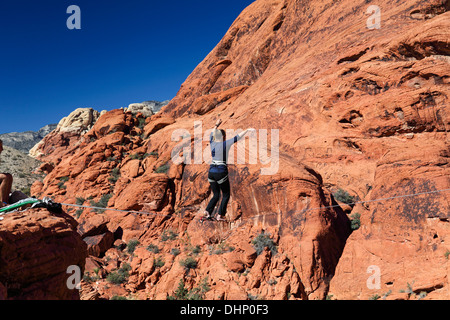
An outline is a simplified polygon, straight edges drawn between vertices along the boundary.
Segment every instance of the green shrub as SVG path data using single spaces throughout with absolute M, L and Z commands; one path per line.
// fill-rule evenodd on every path
M 100 278 L 97 274 L 93 276 L 88 272 L 86 272 L 83 276 L 83 280 L 88 283 L 94 282 L 100 279 Z
M 143 129 L 145 126 L 146 118 L 138 118 L 138 123 L 137 127 L 140 129 Z
M 198 245 L 192 248 L 191 249 L 192 254 L 197 255 L 201 252 L 201 247 Z
M 81 209 L 76 210 L 75 215 L 76 218 L 78 219 L 81 215 L 83 213 L 84 209 L 81 208 Z
M 445 251 L 444 255 L 445 259 L 449 260 L 448 259 L 449 255 L 450 257 L 450 250 L 447 249 L 447 251 Z
M 179 255 L 180 254 L 180 250 L 177 248 L 172 248 L 170 253 L 175 256 Z
M 164 230 L 162 234 L 160 239 L 164 242 L 170 240 L 175 240 L 177 238 L 178 234 L 174 232 L 175 231 L 168 229 L 170 230 Z
M 204 298 L 205 293 L 209 291 L 210 289 L 209 285 L 207 284 L 207 280 L 206 278 L 201 281 L 199 286 L 190 290 L 189 290 L 185 287 L 185 283 L 183 279 L 180 279 L 180 281 L 177 289 L 174 294 L 174 296 L 170 296 L 166 299 L 169 300 L 203 300 Z
M 69 181 L 69 177 L 62 177 L 58 180 L 60 180 L 57 185 L 60 190 L 65 190 L 68 188 L 65 186 L 65 182 Z
M 147 250 L 156 254 L 160 252 L 160 250 L 156 245 L 150 244 L 147 248 Z
M 167 162 L 167 163 L 159 167 L 155 170 L 155 173 L 167 173 L 170 168 L 170 164 Z
M 121 284 L 125 282 L 128 279 L 129 275 L 130 274 L 127 272 L 131 270 L 131 266 L 129 264 L 125 263 L 120 269 L 114 272 L 109 273 L 106 279 L 107 281 L 113 284 Z
M 450 255 L 450 250 L 446 249 L 448 250 L 444 253 L 444 257 L 448 260 Z
M 181 260 L 179 264 L 189 270 L 191 269 L 195 269 L 197 266 L 197 262 L 194 258 L 190 257 L 188 257 L 184 260 Z
M 227 252 L 231 252 L 235 250 L 235 248 L 231 246 L 230 246 L 224 241 L 223 241 L 215 247 L 213 246 L 210 247 L 210 255 L 219 255 Z
M 59 189 L 64 190 L 68 188 L 65 186 L 65 182 L 61 181 L 57 183 L 57 185 Z
M 340 189 L 333 194 L 334 198 L 338 201 L 347 204 L 354 204 L 355 202 L 355 197 L 351 196 L 348 192 L 340 188 Z
M 77 197 L 76 200 L 76 205 L 82 205 L 84 204 L 86 200 L 85 199 L 81 197 Z
M 205 293 L 209 291 L 211 289 L 210 288 L 207 282 L 207 280 L 206 278 L 201 281 L 199 286 L 195 288 L 193 288 L 190 292 L 189 290 L 188 296 L 189 300 L 203 300 L 204 298 Z
M 252 239 L 252 243 L 258 255 L 260 255 L 264 250 L 267 247 L 272 253 L 274 256 L 277 252 L 277 247 L 273 240 L 271 239 L 269 235 L 262 232 L 253 240 Z
M 189 290 L 185 288 L 185 283 L 183 279 L 180 279 L 180 281 L 177 289 L 174 294 L 174 296 L 170 296 L 166 299 L 171 300 L 187 300 L 187 295 L 188 297 Z
M 129 241 L 127 245 L 127 251 L 129 254 L 133 254 L 136 248 L 140 243 L 138 240 L 134 239 L 133 239 Z
M 414 281 L 410 284 L 411 283 L 407 282 L 407 287 L 406 289 L 402 289 L 398 292 L 403 293 L 407 293 L 409 297 L 410 296 L 413 296 L 414 298 L 415 294 L 413 290 L 413 287 L 412 287 L 415 281 Z
M 360 228 L 361 224 L 360 219 L 361 215 L 359 213 L 355 213 L 350 216 L 351 220 L 351 228 L 352 230 L 356 230 Z
M 111 171 L 110 176 L 108 179 L 110 183 L 115 184 L 118 180 L 120 177 L 120 170 L 119 168 L 115 168 Z
M 155 259 L 154 260 L 154 264 L 155 268 L 160 268 L 164 266 L 165 264 L 165 262 L 161 259 L 163 258 L 159 257 Z
M 106 279 L 107 281 L 113 284 L 120 284 L 124 283 L 127 279 L 128 275 L 126 275 L 117 271 L 118 272 L 112 272 L 109 274 L 108 275 Z
M 98 202 L 96 202 L 92 200 L 90 201 L 90 205 L 94 207 L 105 208 L 107 207 L 109 201 L 112 197 L 114 195 L 110 194 L 106 194 L 102 196 Z M 98 209 L 94 209 L 95 212 L 99 213 L 103 213 L 105 210 Z

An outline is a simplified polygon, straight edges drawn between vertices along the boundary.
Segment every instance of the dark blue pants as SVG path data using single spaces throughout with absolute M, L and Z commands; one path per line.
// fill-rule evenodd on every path
M 222 200 L 220 205 L 218 214 L 223 217 L 226 215 L 227 207 L 228 203 L 230 199 L 230 185 L 228 177 L 228 172 L 220 173 L 215 173 L 209 172 L 208 176 L 208 180 L 210 183 L 213 194 L 213 196 L 208 205 L 206 210 L 211 216 L 220 198 L 220 194 L 222 191 Z

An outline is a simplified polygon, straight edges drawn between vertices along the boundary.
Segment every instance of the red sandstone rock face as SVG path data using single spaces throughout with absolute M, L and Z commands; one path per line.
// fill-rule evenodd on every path
M 55 216 L 44 209 L 31 209 L 23 213 L 13 213 L 6 215 L 0 223 L 0 299 L 23 300 L 68 300 L 79 299 L 78 290 L 72 290 L 68 288 L 67 283 L 71 274 L 67 272 L 67 268 L 72 265 L 79 266 L 82 275 L 87 255 L 86 245 L 76 231 L 77 223 L 73 218 L 65 214 Z
M 421 293 L 426 295 L 426 299 L 450 299 L 448 279 L 449 271 L 448 255 L 450 251 L 448 246 L 449 232 L 448 226 L 450 209 L 447 194 L 434 193 L 417 196 L 370 203 L 367 208 L 358 208 L 362 214 L 361 229 L 353 233 L 348 240 L 334 277 L 331 282 L 330 292 L 336 299 L 367 299 L 375 296 L 384 297 L 386 294 L 388 299 L 417 299 Z M 370 193 L 372 198 L 396 197 L 406 194 L 424 193 L 434 190 L 448 189 L 449 183 L 448 169 L 443 169 L 448 163 L 448 153 L 443 150 L 440 155 L 436 153 L 438 144 L 430 142 L 413 152 L 391 155 L 388 161 L 379 161 L 374 186 Z M 366 284 L 374 276 L 373 265 L 379 270 L 379 287 Z M 410 284 L 414 294 L 403 294 L 399 291 L 406 291 Z
M 173 295 L 182 278 L 188 289 L 196 288 L 205 280 L 211 289 L 203 296 L 208 299 L 244 299 L 257 297 L 269 299 L 323 299 L 327 296 L 339 299 L 365 299 L 377 297 L 412 299 L 416 295 L 399 293 L 410 284 L 415 294 L 426 292 L 428 299 L 448 298 L 448 228 L 449 210 L 448 193 L 440 192 L 409 197 L 401 196 L 450 188 L 448 159 L 449 29 L 448 1 L 378 1 L 381 12 L 381 29 L 368 30 L 366 23 L 368 3 L 315 1 L 308 2 L 259 0 L 250 5 L 236 20 L 220 43 L 190 75 L 175 98 L 159 114 L 146 119 L 144 128 L 137 128 L 141 121 L 120 109 L 103 114 L 78 147 L 68 150 L 41 185 L 36 184 L 32 191 L 37 195 L 46 195 L 65 203 L 99 203 L 104 195 L 109 207 L 128 210 L 142 210 L 145 214 L 114 212 L 95 213 L 88 209 L 78 212 L 81 226 L 100 225 L 89 236 L 93 254 L 100 257 L 96 268 L 98 281 L 83 284 L 84 298 L 131 294 L 135 297 L 163 299 Z M 211 128 L 220 116 L 224 129 L 278 129 L 280 144 L 277 172 L 264 176 L 260 170 L 269 166 L 258 158 L 256 164 L 230 164 L 232 192 L 228 213 L 231 224 L 200 224 L 198 217 L 203 211 L 210 196 L 206 164 L 173 164 L 170 154 L 180 142 L 171 140 L 174 131 L 184 129 L 186 146 L 196 145 L 195 130 Z M 267 249 L 255 258 L 252 241 L 264 230 L 278 247 L 277 254 Z M 343 189 L 366 204 L 333 206 L 337 203 L 331 194 L 339 189 Z M 107 276 L 128 265 L 128 279 L 115 287 L 107 283 Z M 134 240 L 140 241 L 132 256 L 125 248 L 104 248 L 99 244 Z M 366 285 L 374 265 L 381 271 L 380 289 Z M 361 228 L 351 233 L 348 216 L 361 214 Z M 195 259 L 197 266 L 188 271 L 184 265 L 187 258 Z M 276 160 L 274 150 L 268 146 L 268 160 Z M 202 142 L 202 150 L 209 148 L 207 142 Z M 372 200 L 391 197 L 397 198 L 381 201 Z M 246 158 L 250 157 L 247 143 Z
M 143 148 L 133 143 L 132 124 L 126 124 L 128 115 L 119 110 L 105 114 L 87 135 L 102 131 L 90 144 L 82 144 L 55 167 L 40 186 L 35 185 L 33 191 L 61 202 L 98 206 L 104 195 L 112 195 L 103 204 L 115 209 L 141 211 L 146 212 L 141 215 L 110 211 L 101 213 L 86 209 L 78 212 L 80 225 L 78 231 L 88 246 L 88 251 L 91 256 L 109 259 L 109 249 L 115 240 L 120 239 L 128 243 L 132 240 L 139 240 L 141 250 L 135 253 L 137 259 L 163 259 L 164 267 L 143 272 L 139 267 L 132 269 L 125 289 L 132 292 L 146 293 L 149 297 L 162 298 L 173 295 L 184 272 L 181 263 L 190 256 L 186 252 L 199 245 L 198 268 L 186 280 L 192 288 L 206 278 L 214 288 L 208 298 L 248 299 L 247 291 L 252 290 L 251 296 L 271 298 L 305 298 L 309 296 L 323 298 L 329 285 L 323 279 L 331 276 L 350 232 L 348 219 L 341 209 L 312 210 L 305 212 L 299 211 L 307 205 L 314 207 L 329 206 L 333 201 L 329 192 L 324 190 L 320 176 L 288 157 L 283 156 L 279 161 L 279 172 L 271 176 L 260 176 L 260 166 L 250 167 L 243 166 L 232 170 L 230 177 L 234 185 L 249 186 L 240 190 L 234 187 L 229 215 L 232 224 L 200 224 L 198 215 L 205 207 L 210 195 L 209 186 L 206 178 L 207 166 L 174 165 L 168 157 L 168 151 L 161 147 L 157 149 Z M 290 278 L 277 270 L 272 276 L 272 263 L 276 269 L 278 256 L 267 253 L 261 262 L 264 273 L 253 271 L 250 276 L 251 280 L 240 285 L 232 284 L 239 274 L 251 269 L 256 258 L 250 242 L 267 227 L 278 247 L 289 274 L 297 280 L 291 290 Z M 107 275 L 114 272 L 125 263 L 134 263 L 134 258 L 129 257 L 126 250 L 119 250 L 116 264 L 102 263 L 97 268 L 103 276 L 103 285 L 93 290 L 98 292 L 99 296 L 110 298 L 114 292 L 104 291 Z M 232 239 L 234 251 L 209 259 L 208 252 L 224 243 L 225 239 Z M 166 244 L 161 241 L 161 233 L 171 230 L 180 237 L 175 245 Z M 212 270 L 220 265 L 228 267 L 222 272 L 228 285 L 221 287 L 222 281 L 212 279 Z M 118 133 L 96 128 L 110 122 L 104 119 L 112 116 L 111 122 L 123 127 Z M 143 258 L 139 254 L 149 255 L 144 249 L 151 244 L 158 245 L 162 253 Z M 84 288 L 83 297 L 90 297 L 94 291 Z M 271 287 L 282 278 L 282 287 L 278 289 Z M 178 258 L 172 254 L 173 248 L 183 252 Z M 105 159 L 106 150 L 118 158 Z M 305 231 L 303 225 L 307 220 L 309 228 Z M 148 282 L 153 284 L 150 289 Z

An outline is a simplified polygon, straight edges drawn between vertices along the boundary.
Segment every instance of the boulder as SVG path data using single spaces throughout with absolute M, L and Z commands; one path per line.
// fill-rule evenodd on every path
M 88 216 L 85 216 L 80 222 L 78 226 L 78 232 L 82 238 L 84 238 L 99 235 L 108 232 L 107 224 L 109 223 L 109 219 L 104 215 L 92 213 Z
M 100 257 L 109 249 L 110 249 L 114 241 L 114 237 L 112 233 L 109 231 L 99 235 L 91 236 L 83 238 L 83 240 L 88 246 L 88 254 L 95 257 Z
M 144 208 L 147 211 L 161 211 L 167 204 L 168 178 L 165 174 L 158 174 L 148 174 L 133 180 L 131 183 L 127 185 L 125 189 L 118 194 L 114 202 L 114 207 L 121 210 L 140 210 Z
M 174 123 L 175 123 L 175 119 L 172 117 L 156 115 L 150 119 L 149 123 L 145 126 L 144 131 L 145 136 L 147 137 L 164 128 Z
M 69 288 L 67 284 L 72 273 L 68 268 L 72 266 L 78 266 L 80 273 L 80 281 L 83 274 L 87 252 L 86 245 L 76 231 L 77 225 L 76 221 L 66 214 L 56 215 L 52 214 L 45 209 L 30 209 L 25 212 L 8 214 L 0 224 L 0 295 L 3 299 L 18 300 L 79 300 L 79 290 Z
M 121 109 L 117 109 L 105 113 L 100 117 L 92 128 L 88 135 L 90 137 L 100 138 L 110 133 L 123 132 L 131 127 L 133 123 L 133 118 L 131 113 L 126 113 Z

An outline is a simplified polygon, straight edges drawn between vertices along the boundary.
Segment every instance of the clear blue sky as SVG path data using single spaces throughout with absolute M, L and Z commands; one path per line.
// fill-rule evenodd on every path
M 168 100 L 173 98 L 186 78 L 220 40 L 238 16 L 254 0 L 190 0 L 161 1 L 141 0 L 0 0 L 0 133 L 36 130 L 49 123 L 55 123 L 75 109 L 81 107 L 110 110 L 127 106 L 131 103 L 149 100 Z M 81 30 L 69 30 L 65 24 L 70 15 L 65 12 L 70 5 L 78 5 L 81 10 Z

